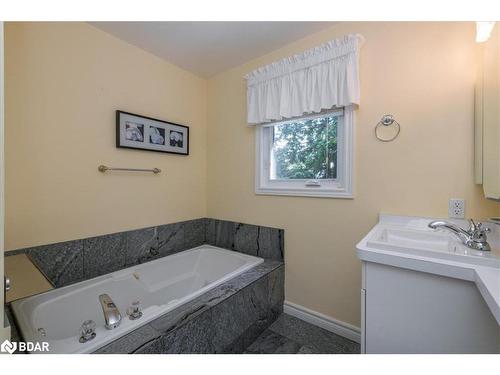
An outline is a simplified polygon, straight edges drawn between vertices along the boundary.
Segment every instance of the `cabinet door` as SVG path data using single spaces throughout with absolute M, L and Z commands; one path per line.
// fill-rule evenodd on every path
M 366 263 L 365 290 L 364 339 L 364 351 L 369 354 L 421 354 L 440 353 L 444 354 L 475 353 L 499 353 L 498 341 L 500 328 L 477 288 L 473 282 L 461 280 L 374 263 Z
M 365 323 L 366 319 L 366 291 L 365 289 L 361 289 L 361 354 L 365 354 L 366 352 L 366 346 L 365 348 L 366 340 L 366 335 L 365 337 L 366 329 Z
M 479 47 L 482 49 L 480 58 L 482 66 L 479 86 L 483 88 L 476 98 L 481 99 L 476 104 L 476 109 L 482 113 L 476 115 L 476 121 L 481 123 L 476 123 L 476 126 L 482 126 L 482 180 L 484 193 L 487 198 L 496 199 L 500 199 L 500 28 L 498 24 L 493 31 L 489 40 Z M 478 134 L 478 129 L 476 129 L 476 137 Z

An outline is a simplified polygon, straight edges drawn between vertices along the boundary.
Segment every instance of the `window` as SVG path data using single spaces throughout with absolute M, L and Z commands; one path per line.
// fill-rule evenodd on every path
M 258 125 L 257 130 L 256 193 L 262 194 L 352 198 L 352 140 L 353 116 L 351 107 L 346 109 L 327 112 L 307 117 L 268 124 Z

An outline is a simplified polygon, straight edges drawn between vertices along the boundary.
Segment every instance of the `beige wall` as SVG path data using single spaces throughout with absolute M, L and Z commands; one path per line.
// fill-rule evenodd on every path
M 6 250 L 85 237 L 206 216 L 206 81 L 84 23 L 6 23 L 6 29 L 6 218 Z M 142 114 L 190 126 L 190 157 L 115 148 L 115 109 Z M 99 164 L 124 167 L 161 168 L 163 172 L 157 176 L 145 174 L 102 174 L 96 170 Z
M 286 299 L 335 318 L 359 326 L 361 266 L 354 253 L 355 245 L 376 222 L 378 212 L 407 215 L 446 216 L 449 197 L 461 197 L 466 199 L 467 216 L 481 217 L 497 214 L 497 205 L 484 199 L 480 188 L 473 184 L 473 92 L 475 65 L 474 23 L 343 23 L 294 43 L 267 55 L 219 75 L 208 81 L 208 216 L 285 228 Z M 255 129 L 246 125 L 246 96 L 244 74 L 260 66 L 350 32 L 359 32 L 367 38 L 361 53 L 362 102 L 357 114 L 355 145 L 355 200 L 291 197 L 256 196 L 254 190 Z M 374 126 L 385 112 L 393 114 L 402 126 L 400 137 L 392 143 L 377 142 L 373 133 Z

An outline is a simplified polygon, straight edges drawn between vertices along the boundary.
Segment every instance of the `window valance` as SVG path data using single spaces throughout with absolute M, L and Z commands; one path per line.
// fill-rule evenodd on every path
M 315 113 L 328 109 L 360 103 L 359 64 L 359 49 L 364 40 L 360 34 L 349 34 L 344 37 L 335 39 L 297 55 L 291 56 L 257 69 L 246 75 L 247 85 L 247 119 L 249 124 L 257 124 L 296 117 L 311 113 Z

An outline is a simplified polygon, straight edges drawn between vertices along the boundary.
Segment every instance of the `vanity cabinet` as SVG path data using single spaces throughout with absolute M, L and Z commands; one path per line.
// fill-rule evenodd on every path
M 362 261 L 363 275 L 361 295 L 362 303 L 362 353 L 377 354 L 409 354 L 418 353 L 422 354 L 437 353 L 451 354 L 466 353 L 500 353 L 500 328 L 477 288 L 473 282 L 371 262 Z
M 475 182 L 483 185 L 484 194 L 487 198 L 500 200 L 500 25 L 496 25 L 489 40 L 478 45 L 478 65 L 475 95 Z

